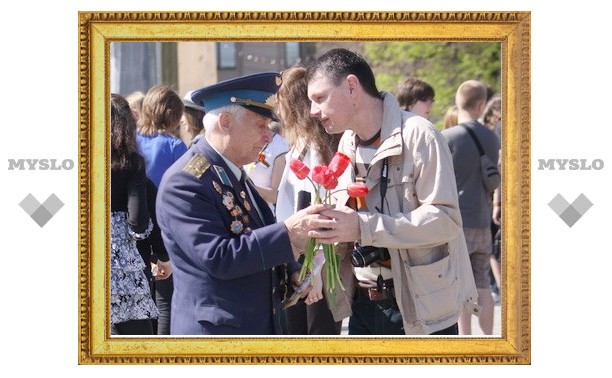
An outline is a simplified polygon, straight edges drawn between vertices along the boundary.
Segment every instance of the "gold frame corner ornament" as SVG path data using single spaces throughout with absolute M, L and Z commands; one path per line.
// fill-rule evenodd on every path
M 79 12 L 79 335 L 79 364 L 175 363 L 180 364 L 310 364 L 531 364 L 530 295 L 530 227 L 530 99 L 531 93 L 530 70 L 531 12 L 476 11 L 472 12 L 424 12 L 396 11 L 384 12 L 348 11 L 336 12 L 300 11 L 203 12 Z M 263 41 L 335 41 L 339 35 L 354 40 L 409 41 L 499 41 L 502 45 L 502 89 L 504 126 L 502 142 L 503 244 L 502 337 L 401 337 L 387 338 L 334 337 L 320 338 L 270 337 L 263 338 L 110 337 L 108 322 L 108 272 L 110 183 L 108 127 L 110 41 L 209 41 L 232 40 Z

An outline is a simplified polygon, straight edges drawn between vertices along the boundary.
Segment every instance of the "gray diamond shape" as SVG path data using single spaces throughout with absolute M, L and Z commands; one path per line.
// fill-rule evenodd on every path
M 35 212 L 31 214 L 32 219 L 41 227 L 42 227 L 52 218 L 53 214 L 50 213 L 45 207 L 41 206 L 35 211 Z
M 31 194 L 28 194 L 19 204 L 26 213 L 31 216 L 39 207 L 40 205 L 39 201 Z
M 43 206 L 48 210 L 51 215 L 55 215 L 64 204 L 63 203 L 55 194 L 51 194 L 47 200 L 41 205 Z
M 575 209 L 582 215 L 584 215 L 593 205 L 593 204 L 585 195 L 581 193 L 578 198 L 576 198 L 573 202 L 571 206 Z
M 559 216 L 568 208 L 569 204 L 561 194 L 557 194 L 548 204 L 551 209 Z
M 570 227 L 571 227 L 583 216 L 577 210 L 570 206 L 563 213 L 559 214 L 560 218 Z

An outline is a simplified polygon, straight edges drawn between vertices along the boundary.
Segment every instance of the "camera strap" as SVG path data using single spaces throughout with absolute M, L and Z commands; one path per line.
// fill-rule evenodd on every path
M 384 202 L 387 190 L 388 178 L 388 158 L 384 158 L 383 161 L 381 169 L 381 174 L 379 183 L 380 185 L 381 207 L 380 209 L 376 208 L 377 211 L 382 214 L 384 210 Z
M 380 187 L 381 205 L 380 209 L 376 208 L 376 210 L 383 214 L 384 208 L 384 203 L 387 190 L 388 178 L 388 158 L 384 158 L 382 163 L 380 181 Z M 384 282 L 383 277 L 380 272 L 377 278 L 377 292 L 382 293 L 384 289 Z M 383 264 L 379 264 L 381 265 L 381 270 Z

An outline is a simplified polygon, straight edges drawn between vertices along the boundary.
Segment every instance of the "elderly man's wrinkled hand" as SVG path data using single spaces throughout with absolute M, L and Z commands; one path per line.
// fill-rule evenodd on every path
M 315 222 L 324 217 L 318 213 L 331 208 L 329 205 L 312 205 L 295 213 L 286 219 L 284 223 L 288 230 L 288 233 L 294 256 L 297 260 L 306 248 L 309 238 L 308 233 L 317 227 Z

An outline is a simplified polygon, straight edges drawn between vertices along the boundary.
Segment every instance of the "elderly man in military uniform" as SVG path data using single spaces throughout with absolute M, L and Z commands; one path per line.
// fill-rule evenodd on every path
M 274 118 L 272 101 L 281 81 L 276 73 L 260 73 L 222 82 L 192 91 L 192 102 L 204 106 L 206 113 L 204 119 L 205 137 L 197 142 L 165 173 L 159 188 L 156 205 L 159 225 L 173 265 L 174 285 L 171 320 L 171 335 L 270 335 L 283 333 L 283 317 L 281 304 L 289 280 L 296 286 L 300 267 L 296 259 L 306 242 L 309 222 L 319 216 L 311 209 L 302 210 L 283 222 L 277 223 L 269 207 L 246 177 L 242 166 L 257 160 L 260 150 L 272 140 L 268 124 Z

